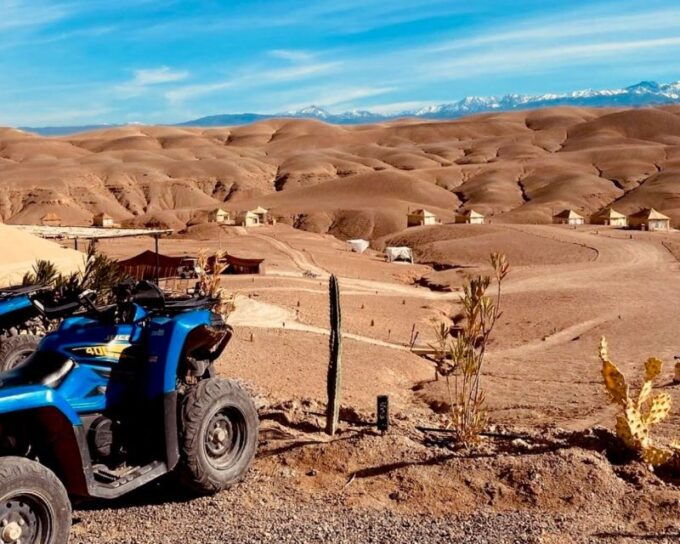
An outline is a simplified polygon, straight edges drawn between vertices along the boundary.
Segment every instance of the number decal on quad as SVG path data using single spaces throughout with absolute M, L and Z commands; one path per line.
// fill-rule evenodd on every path
M 110 344 L 102 344 L 72 348 L 71 351 L 77 355 L 99 358 L 104 358 L 108 359 L 119 360 L 124 350 L 130 347 L 131 344 L 127 343 L 112 343 Z

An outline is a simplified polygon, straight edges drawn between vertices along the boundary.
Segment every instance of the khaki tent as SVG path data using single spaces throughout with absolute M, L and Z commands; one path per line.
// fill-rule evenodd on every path
M 583 225 L 585 222 L 585 218 L 573 210 L 569 209 L 566 209 L 561 212 L 553 216 L 553 224 L 578 225 Z
M 407 227 L 416 226 L 429 225 L 433 225 L 437 223 L 437 218 L 435 214 L 425 209 L 416 209 L 408 213 L 407 220 Z
M 72 249 L 63 248 L 58 244 L 27 233 L 8 225 L 0 224 L 0 286 L 6 286 L 19 283 L 25 273 L 30 271 L 37 260 L 47 260 L 53 262 L 61 273 L 70 273 L 84 268 L 85 255 Z
M 642 230 L 654 231 L 661 230 L 670 230 L 670 218 L 654 209 L 653 207 L 648 209 L 644 209 L 628 217 L 628 223 L 631 228 L 636 228 Z
M 611 208 L 605 208 L 605 209 L 595 214 L 591 218 L 591 223 L 593 224 L 617 227 L 626 227 L 628 223 L 627 217 L 619 212 Z
M 482 214 L 474 210 L 466 210 L 456 216 L 456 223 L 469 224 L 484 224 L 485 220 L 485 216 Z

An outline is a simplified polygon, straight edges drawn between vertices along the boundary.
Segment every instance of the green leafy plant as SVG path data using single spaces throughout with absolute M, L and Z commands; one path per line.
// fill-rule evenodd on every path
M 501 304 L 502 284 L 509 271 L 509 266 L 505 255 L 494 253 L 489 257 L 493 272 L 492 276 L 478 276 L 469 279 L 463 288 L 461 320 L 461 327 L 452 327 L 448 322 L 434 321 L 436 342 L 431 345 L 437 373 L 444 378 L 450 402 L 450 425 L 456 431 L 457 437 L 463 444 L 475 443 L 487 422 L 484 393 L 481 384 L 481 374 L 489 341 L 493 330 L 501 314 Z M 496 283 L 495 301 L 488 293 L 493 279 Z

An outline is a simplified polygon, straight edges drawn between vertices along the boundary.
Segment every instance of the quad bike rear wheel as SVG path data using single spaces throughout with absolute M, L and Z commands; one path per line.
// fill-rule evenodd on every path
M 7 371 L 17 366 L 36 350 L 41 339 L 41 337 L 31 334 L 19 334 L 17 335 L 0 338 L 0 371 Z
M 68 542 L 71 520 L 71 507 L 66 490 L 55 474 L 46 467 L 24 457 L 0 457 L 0 544 L 64 544 Z
M 235 382 L 217 378 L 210 378 L 200 382 L 189 390 L 182 404 L 180 423 L 180 443 L 181 463 L 179 469 L 180 482 L 194 491 L 203 494 L 215 493 L 243 479 L 254 458 L 257 447 L 259 422 L 256 408 L 249 394 Z

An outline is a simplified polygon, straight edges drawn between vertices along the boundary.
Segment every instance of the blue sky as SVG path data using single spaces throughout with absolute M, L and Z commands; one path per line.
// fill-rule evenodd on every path
M 344 0 L 326 1 L 269 0 L 231 1 L 205 0 L 0 0 L 0 125 L 33 126 L 131 122 L 170 123 L 218 113 L 291 111 L 315 103 L 335 112 L 357 108 L 388 112 L 456 100 L 468 95 L 559 92 L 585 88 L 623 87 L 641 80 L 674 81 L 680 78 L 680 2 L 667 0 L 625 1 Z

